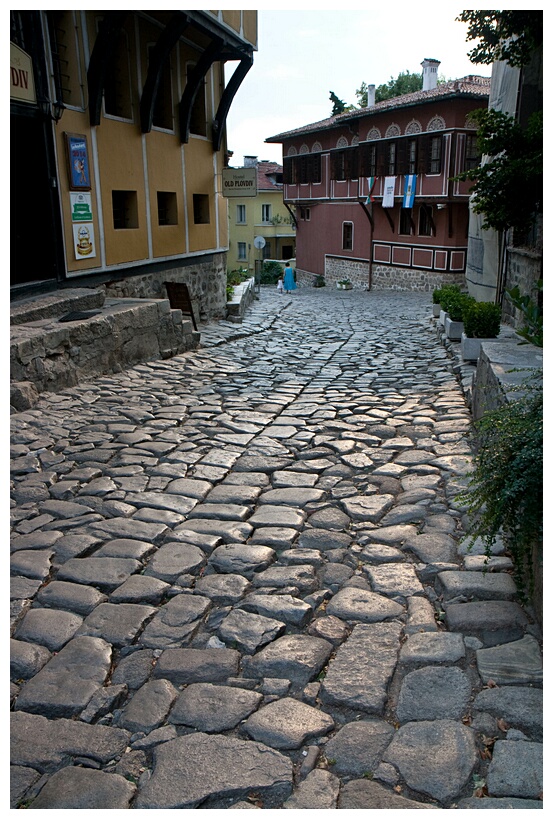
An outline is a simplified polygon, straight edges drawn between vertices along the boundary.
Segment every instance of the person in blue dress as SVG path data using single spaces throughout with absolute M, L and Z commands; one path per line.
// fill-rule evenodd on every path
M 284 271 L 284 289 L 286 293 L 288 293 L 296 289 L 297 286 L 295 281 L 294 272 L 290 262 L 287 262 Z

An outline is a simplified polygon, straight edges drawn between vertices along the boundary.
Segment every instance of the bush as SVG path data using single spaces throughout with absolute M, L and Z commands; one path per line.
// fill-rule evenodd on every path
M 233 270 L 231 271 L 227 271 L 227 285 L 235 286 L 240 284 L 250 278 L 251 278 L 250 274 L 248 270 Z
M 272 285 L 276 285 L 277 281 L 283 274 L 283 268 L 277 261 L 268 261 L 264 262 L 262 272 L 260 276 L 260 284 Z
M 452 321 L 460 322 L 463 321 L 463 311 L 471 304 L 475 301 L 474 298 L 464 293 L 460 293 L 451 294 L 447 299 L 447 313 Z
M 434 289 L 432 296 L 432 300 L 433 304 L 441 304 L 441 301 L 442 289 L 440 288 L 436 289 Z
M 449 303 L 451 299 L 455 299 L 460 293 L 460 287 L 456 285 L 444 285 L 439 291 L 440 296 L 440 300 L 439 302 L 442 308 L 445 312 L 449 312 L 448 307 Z
M 495 338 L 499 335 L 501 320 L 501 306 L 490 302 L 472 302 L 465 305 L 463 309 L 462 318 L 464 326 L 464 331 L 467 337 L 480 339 Z
M 478 537 L 482 538 L 486 546 L 486 554 L 490 555 L 496 536 L 501 535 L 514 563 L 514 577 L 521 596 L 525 598 L 525 588 L 533 589 L 532 554 L 535 547 L 541 545 L 543 537 L 543 508 L 542 504 L 543 478 L 543 393 L 541 388 L 534 388 L 523 398 L 508 403 L 484 415 L 476 424 L 477 450 L 474 469 L 470 476 L 468 488 L 457 497 L 466 507 L 471 522 L 470 533 L 473 544 Z
M 326 283 L 324 277 L 320 275 L 317 275 L 313 284 L 314 287 L 322 287 L 326 286 Z

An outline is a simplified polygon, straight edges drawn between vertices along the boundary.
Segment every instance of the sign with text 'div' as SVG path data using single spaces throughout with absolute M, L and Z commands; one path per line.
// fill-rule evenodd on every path
M 255 168 L 227 168 L 223 169 L 222 173 L 223 197 L 255 197 L 257 194 L 257 169 Z

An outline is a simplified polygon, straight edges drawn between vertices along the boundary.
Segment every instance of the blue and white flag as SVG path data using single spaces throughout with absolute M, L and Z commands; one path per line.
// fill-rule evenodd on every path
M 414 203 L 415 193 L 416 189 L 417 175 L 415 174 L 413 175 L 406 175 L 405 180 L 404 194 L 403 203 L 403 208 L 412 208 Z

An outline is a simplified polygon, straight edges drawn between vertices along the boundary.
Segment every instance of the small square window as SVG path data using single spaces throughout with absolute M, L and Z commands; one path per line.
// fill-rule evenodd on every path
M 115 230 L 130 229 L 136 229 L 139 227 L 138 220 L 137 191 L 113 190 L 112 196 L 113 225 Z
M 157 194 L 158 216 L 158 222 L 159 226 L 174 225 L 178 224 L 177 197 L 175 192 L 166 192 L 158 191 Z
M 194 224 L 210 224 L 209 200 L 209 196 L 204 194 L 193 194 L 193 204 Z

